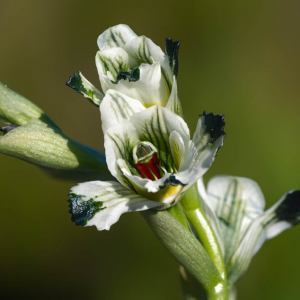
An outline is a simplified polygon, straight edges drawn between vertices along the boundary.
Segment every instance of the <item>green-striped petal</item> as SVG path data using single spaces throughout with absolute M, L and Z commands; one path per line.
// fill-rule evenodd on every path
M 118 47 L 122 47 L 128 42 L 133 39 L 137 37 L 137 35 L 133 32 L 129 26 L 122 24 L 121 24 L 111 27 L 102 33 L 98 38 L 97 42 L 98 46 L 101 51 L 104 50 L 113 48 Z
M 142 140 L 151 142 L 158 150 L 158 154 L 159 158 L 167 171 L 171 173 L 175 170 L 174 165 L 174 161 L 172 157 L 169 140 L 170 135 L 172 131 L 177 131 L 183 140 L 184 143 L 188 143 L 189 139 L 189 130 L 186 124 L 183 119 L 164 108 L 157 105 L 155 105 L 144 111 L 137 114 L 133 115 L 130 121 L 136 129 L 140 139 Z
M 172 71 L 169 62 L 168 58 L 159 46 L 158 46 L 150 39 L 144 36 L 140 36 L 127 42 L 124 47 L 127 53 L 141 64 L 152 64 L 156 62 L 160 63 L 162 70 L 163 75 L 165 78 L 169 86 L 173 85 L 172 84 Z
M 225 249 L 225 254 L 224 259 L 227 266 L 229 265 L 233 254 L 238 246 L 243 236 L 251 223 L 254 220 L 263 213 L 265 204 L 264 197 L 257 183 L 247 178 L 228 176 L 217 176 L 210 180 L 208 184 L 207 191 L 212 206 L 218 217 Z
M 178 96 L 176 76 L 173 76 L 173 80 L 171 94 L 169 98 L 167 103 L 166 108 L 173 112 L 182 117 L 182 110 L 181 103 Z
M 129 119 L 134 114 L 146 109 L 138 100 L 136 100 L 131 98 L 117 91 L 111 89 L 107 91 L 103 101 L 101 104 L 100 108 L 102 124 L 102 128 L 104 133 L 111 127 L 125 120 L 125 119 Z
M 253 257 L 263 244 L 266 239 L 272 238 L 284 231 L 294 226 L 300 222 L 300 190 L 295 191 L 291 191 L 287 193 L 274 205 L 263 214 L 253 221 L 244 235 L 243 238 L 233 256 L 228 267 L 228 280 L 230 285 L 234 284 L 244 273 L 247 269 Z
M 104 142 L 106 158 L 108 168 L 112 175 L 121 183 L 134 191 L 134 188 L 130 182 L 123 173 L 121 169 L 118 164 L 118 160 L 120 159 L 124 160 L 131 174 L 135 175 L 139 175 L 138 171 L 136 170 L 132 155 L 133 149 L 140 140 L 135 127 L 131 123 L 129 120 L 124 120 L 124 121 L 114 126 L 109 128 L 106 132 L 104 136 Z
M 81 183 L 71 189 L 69 196 L 71 197 L 70 201 L 70 212 L 72 215 L 72 219 L 77 225 L 88 226 L 96 226 L 98 230 L 109 230 L 111 226 L 118 221 L 121 215 L 127 212 L 140 211 L 160 206 L 160 204 L 158 203 L 144 198 L 117 182 L 111 182 L 93 181 L 89 182 Z
M 80 71 L 78 73 L 74 73 L 74 75 L 70 77 L 69 81 L 65 84 L 68 86 L 74 89 L 75 91 L 76 92 L 81 94 L 86 98 L 93 104 L 98 107 L 103 99 L 104 98 L 104 94 L 95 87 L 84 77 Z
M 165 106 L 168 101 L 170 95 L 170 91 L 167 83 L 161 71 L 161 67 L 159 63 L 154 63 L 151 65 L 147 64 L 143 64 L 139 67 L 140 73 L 140 78 L 135 82 L 127 80 L 121 79 L 116 83 L 112 82 L 111 78 L 108 76 L 100 76 L 101 83 L 106 89 L 111 89 L 116 90 L 132 98 L 140 101 L 145 107 L 149 107 L 157 104 L 163 106 Z
M 223 144 L 223 140 L 225 136 L 224 128 L 225 124 L 224 119 L 224 115 L 214 115 L 213 113 L 207 114 L 205 111 L 200 117 L 192 141 L 184 144 L 188 146 L 188 148 L 182 165 L 175 177 L 183 183 L 188 185 L 184 188 L 186 189 L 202 177 L 211 166 L 216 156 L 218 150 Z
M 100 78 L 103 90 L 106 91 L 105 86 L 103 88 L 102 75 L 106 75 L 111 81 L 116 82 L 118 76 L 121 71 L 128 71 L 132 68 L 138 66 L 137 62 L 132 59 L 122 48 L 113 48 L 103 51 L 98 51 L 96 55 L 96 64 Z

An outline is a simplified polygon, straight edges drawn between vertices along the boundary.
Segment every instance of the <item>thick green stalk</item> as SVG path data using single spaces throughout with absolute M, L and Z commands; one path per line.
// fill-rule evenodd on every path
M 226 269 L 221 249 L 219 243 L 212 227 L 203 210 L 197 186 L 197 184 L 194 184 L 186 191 L 184 196 L 181 200 L 181 204 L 187 217 L 187 218 L 194 229 L 204 247 L 224 280 L 226 283 Z

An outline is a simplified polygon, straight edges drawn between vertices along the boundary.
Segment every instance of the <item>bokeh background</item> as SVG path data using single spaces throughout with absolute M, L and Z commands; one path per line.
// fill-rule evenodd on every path
M 195 128 L 199 113 L 205 111 L 225 114 L 227 136 L 215 162 L 205 177 L 205 181 L 217 174 L 239 175 L 254 179 L 262 188 L 268 207 L 280 198 L 285 191 L 300 187 L 299 173 L 300 165 L 299 113 L 300 107 L 299 13 L 300 2 L 295 0 L 209 1 L 122 1 L 0 0 L 0 80 L 36 103 L 71 137 L 97 149 L 103 149 L 103 141 L 98 110 L 81 96 L 64 85 L 73 72 L 80 70 L 91 82 L 100 87 L 94 59 L 97 50 L 96 39 L 108 27 L 121 23 L 127 24 L 139 35 L 146 35 L 163 48 L 166 36 L 181 40 L 179 71 L 179 94 L 182 101 L 186 119 L 191 129 Z M 0 159 L 0 294 L 1 299 L 73 299 L 100 300 L 133 299 L 154 300 L 181 299 L 176 262 L 156 239 L 139 213 L 125 214 L 109 232 L 99 232 L 94 228 L 75 227 L 68 212 L 67 193 L 76 182 L 53 180 L 35 166 L 1 154 Z M 299 299 L 300 289 L 300 225 L 266 243 L 253 260 L 247 273 L 238 284 L 239 299 L 247 300 L 254 299 Z

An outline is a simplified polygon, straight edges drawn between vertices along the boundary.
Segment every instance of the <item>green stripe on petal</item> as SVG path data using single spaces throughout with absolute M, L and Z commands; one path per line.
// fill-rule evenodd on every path
M 125 119 L 129 119 L 132 115 L 141 111 L 145 110 L 145 107 L 139 101 L 129 97 L 117 91 L 113 90 L 108 90 L 102 103 L 100 107 L 101 116 L 103 132 L 105 133 L 109 128 L 125 120 Z
M 100 76 L 101 84 L 107 88 L 105 89 L 111 89 L 116 90 L 132 98 L 140 101 L 145 107 L 149 107 L 158 104 L 164 107 L 168 101 L 170 95 L 170 91 L 167 83 L 164 77 L 161 72 L 161 67 L 159 63 L 154 63 L 151 65 L 147 64 L 143 64 L 139 67 L 140 73 L 140 78 L 135 82 L 131 82 L 122 79 L 117 82 L 119 83 L 113 83 L 111 79 L 107 76 Z
M 178 132 L 174 131 L 172 131 L 169 138 L 171 151 L 174 162 L 177 170 L 181 168 L 180 167 L 182 163 L 182 157 L 186 156 L 185 155 L 185 146 L 182 138 Z
M 97 43 L 100 50 L 104 50 L 109 49 L 116 47 L 122 47 L 128 42 L 133 39 L 137 37 L 137 35 L 133 32 L 129 26 L 122 24 L 120 24 L 115 26 L 111 27 L 102 33 L 98 38 Z
M 124 71 L 128 72 L 132 66 L 133 67 L 137 66 L 137 65 L 133 60 L 129 58 L 128 54 L 121 48 L 113 48 L 108 50 L 102 51 L 98 51 L 96 55 L 96 64 L 98 69 L 99 75 L 103 75 L 107 75 L 112 81 L 117 81 L 117 78 L 120 72 Z M 100 80 L 101 80 L 101 76 L 100 76 Z
M 216 115 L 212 113 L 207 114 L 204 110 L 203 116 L 201 114 L 193 137 L 193 141 L 196 148 L 198 152 L 196 159 L 198 162 L 199 168 L 206 170 L 209 168 L 214 160 L 218 150 L 223 144 L 223 141 L 226 135 L 224 131 L 225 122 L 224 121 L 224 115 L 222 114 Z
M 166 108 L 173 112 L 182 117 L 182 108 L 181 103 L 178 96 L 177 85 L 177 81 L 175 76 L 173 76 L 173 81 L 171 94 L 167 103 Z
M 274 237 L 285 230 L 292 227 L 300 222 L 300 190 L 296 191 L 292 191 L 287 193 L 274 205 L 263 214 L 254 220 L 249 227 L 231 259 L 230 263 L 228 266 L 228 280 L 230 285 L 233 285 L 244 273 L 247 269 L 253 257 L 261 247 L 266 239 L 269 239 Z
M 176 131 L 180 134 L 184 141 L 189 141 L 189 132 L 186 124 L 183 119 L 176 115 L 172 113 L 168 110 L 156 105 L 144 111 L 137 114 L 133 115 L 130 121 L 136 129 L 139 137 L 141 141 L 149 141 L 157 148 L 158 152 L 158 156 L 163 165 L 168 172 L 172 173 L 174 170 L 169 140 L 169 137 L 172 131 Z
M 163 53 L 159 47 L 155 45 L 152 41 L 144 36 L 142 36 L 134 39 L 129 42 L 125 44 L 124 50 L 131 56 L 140 64 L 144 63 L 147 64 L 151 64 L 156 61 L 156 62 L 160 60 L 161 59 L 159 56 L 158 59 L 154 60 L 153 54 L 155 54 L 155 53 L 151 53 L 149 48 L 148 43 L 152 42 L 152 49 L 155 47 L 156 52 L 157 52 L 161 51 L 161 57 L 163 57 Z M 157 53 L 156 53 L 156 57 L 158 56 Z
M 133 190 L 134 188 L 128 179 L 124 175 L 118 165 L 118 160 L 120 159 L 124 160 L 128 168 L 133 175 L 139 175 L 134 163 L 132 154 L 134 146 L 141 141 L 140 140 L 135 127 L 127 119 L 121 123 L 109 128 L 106 132 L 104 136 L 104 142 L 106 157 L 107 164 L 110 171 L 113 176 L 120 182 Z
M 225 264 L 228 266 L 234 253 L 242 238 L 252 221 L 262 214 L 264 210 L 265 202 L 264 197 L 257 183 L 249 179 L 245 178 L 229 176 L 219 176 L 209 180 L 207 191 L 211 204 L 218 217 L 225 249 L 225 257 L 224 255 Z
M 82 94 L 85 98 L 86 98 L 93 104 L 98 107 L 103 99 L 104 95 L 102 92 L 101 92 L 95 87 L 84 77 L 80 71 L 78 73 L 74 73 L 74 75 L 70 77 L 69 81 L 65 84 L 75 90 L 75 92 Z
M 161 204 L 144 198 L 125 187 L 117 182 L 111 182 L 94 181 L 90 182 L 81 183 L 71 189 L 69 211 L 72 215 L 72 219 L 77 225 L 88 226 L 96 226 L 98 230 L 109 230 L 112 225 L 117 222 L 123 213 L 134 211 L 140 211 L 160 206 Z

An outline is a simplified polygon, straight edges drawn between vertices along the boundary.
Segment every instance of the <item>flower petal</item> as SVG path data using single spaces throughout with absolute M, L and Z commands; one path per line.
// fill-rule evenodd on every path
M 193 141 L 188 142 L 188 148 L 186 151 L 186 157 L 184 158 L 184 162 L 178 173 L 176 174 L 176 178 L 186 185 L 185 189 L 189 188 L 189 187 L 205 174 L 212 164 L 214 160 L 218 150 L 223 144 L 223 140 L 225 136 L 225 132 L 223 131 L 225 124 L 223 115 L 215 115 L 212 113 L 208 114 L 205 112 L 200 116 L 195 133 L 193 137 Z
M 125 119 L 129 119 L 134 114 L 146 109 L 139 101 L 129 97 L 117 91 L 111 89 L 107 91 L 102 103 L 101 102 L 100 108 L 102 124 L 102 128 L 104 133 L 111 127 L 125 120 Z
M 176 167 L 178 171 L 182 165 L 183 161 L 183 159 L 182 159 L 185 155 L 185 146 L 182 138 L 178 132 L 176 131 L 172 131 L 169 138 L 170 146 L 173 159 L 175 163 L 175 167 Z
M 172 157 L 170 148 L 169 137 L 172 131 L 177 131 L 180 135 L 184 143 L 188 143 L 189 139 L 189 130 L 186 124 L 182 118 L 178 116 L 166 109 L 162 107 L 155 105 L 139 113 L 135 114 L 131 117 L 130 121 L 136 129 L 139 137 L 141 141 L 148 141 L 152 143 L 158 150 L 158 155 L 160 160 L 168 172 L 172 173 L 174 170 L 173 166 L 174 162 Z
M 228 280 L 230 285 L 234 284 L 243 274 L 247 269 L 252 258 L 262 245 L 265 240 L 273 237 L 285 230 L 292 227 L 300 222 L 300 190 L 296 191 L 291 191 L 287 193 L 274 205 L 263 214 L 254 220 L 249 227 L 238 247 L 231 259 L 230 263 L 228 266 Z
M 133 39 L 137 37 L 137 35 L 133 32 L 129 26 L 122 24 L 121 24 L 111 27 L 102 33 L 98 38 L 97 42 L 98 46 L 101 51 L 103 50 L 110 49 L 116 47 L 122 47 L 128 42 Z
M 81 94 L 86 98 L 93 104 L 98 107 L 103 99 L 105 95 L 101 92 L 95 87 L 84 77 L 80 71 L 78 73 L 74 73 L 74 75 L 70 77 L 69 81 L 65 84 L 68 86 L 74 89 L 75 91 L 76 92 Z
M 173 112 L 182 117 L 182 110 L 181 103 L 178 97 L 177 84 L 176 76 L 173 76 L 173 81 L 171 94 L 167 103 L 166 108 Z
M 169 65 L 169 59 L 161 49 L 160 47 L 155 44 L 152 40 L 144 36 L 140 36 L 127 42 L 124 47 L 128 54 L 131 56 L 141 64 L 152 64 L 156 62 L 159 62 L 162 68 L 162 72 L 167 81 L 170 87 L 172 83 L 172 71 Z
M 219 220 L 214 209 L 213 204 L 209 196 L 206 191 L 203 181 L 203 180 L 202 176 L 197 182 L 198 191 L 200 196 L 201 205 L 206 215 L 209 220 L 212 227 L 217 238 L 219 242 L 219 244 L 222 250 L 223 255 L 223 257 L 225 253 L 225 249 L 222 235 L 220 227 Z
M 119 83 L 113 83 L 110 77 L 106 76 L 99 76 L 102 83 L 107 89 L 111 89 L 116 90 L 132 98 L 139 100 L 145 107 L 149 107 L 158 104 L 162 106 L 165 106 L 168 100 L 170 93 L 169 88 L 165 79 L 161 72 L 161 68 L 159 63 L 155 63 L 151 65 L 143 64 L 139 67 L 140 71 L 140 77 L 138 81 L 132 82 L 122 79 L 117 82 Z
M 137 62 L 128 56 L 127 52 L 120 48 L 114 48 L 103 51 L 98 51 L 96 55 L 96 64 L 98 71 L 102 88 L 105 93 L 108 88 L 106 83 L 109 82 L 112 84 L 111 81 L 116 82 L 118 76 L 121 71 L 129 71 L 133 67 L 137 66 Z
M 264 197 L 257 183 L 247 178 L 228 176 L 218 176 L 211 179 L 208 184 L 207 191 L 210 203 L 215 211 L 218 218 L 225 248 L 225 254 L 224 259 L 227 266 L 229 264 L 233 254 L 238 246 L 243 236 L 254 219 L 263 214 L 265 203 Z
M 70 197 L 71 195 L 70 204 L 70 212 L 72 215 L 72 221 L 76 222 L 76 225 L 89 226 L 95 225 L 98 230 L 109 230 L 112 225 L 117 222 L 123 213 L 134 211 L 141 211 L 160 206 L 159 203 L 146 199 L 135 193 L 117 182 L 112 182 L 93 181 L 89 182 L 81 183 L 71 189 Z
M 134 191 L 134 188 L 130 182 L 123 173 L 118 164 L 118 159 L 123 159 L 126 163 L 132 175 L 140 175 L 136 169 L 133 161 L 132 152 L 134 147 L 140 140 L 136 129 L 129 120 L 126 120 L 121 123 L 109 128 L 106 132 L 104 136 L 104 142 L 106 158 L 108 168 L 112 175 L 121 183 Z

